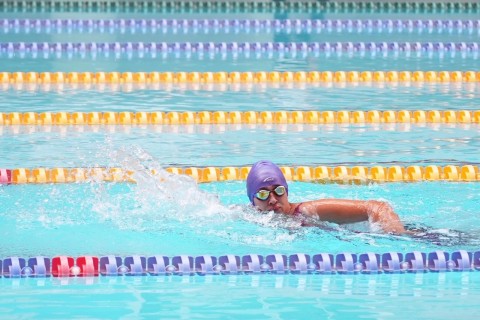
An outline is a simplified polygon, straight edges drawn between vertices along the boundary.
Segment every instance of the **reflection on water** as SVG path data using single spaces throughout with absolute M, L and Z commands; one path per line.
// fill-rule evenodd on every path
M 411 318 L 435 318 L 440 314 L 447 318 L 458 318 L 458 308 L 470 313 L 477 309 L 480 296 L 480 272 L 451 272 L 451 273 L 356 275 L 240 275 L 218 276 L 101 277 L 95 278 L 0 279 L 0 307 L 5 317 L 17 318 L 22 315 L 29 317 L 57 317 L 73 311 L 78 317 L 93 318 L 106 312 L 111 316 L 138 318 L 146 315 L 173 318 L 192 318 L 201 313 L 211 316 L 217 314 L 232 314 L 258 318 L 264 317 L 277 318 L 287 314 L 298 315 L 298 309 L 302 308 L 302 314 L 325 318 L 330 316 L 348 318 L 355 314 L 374 319 L 394 317 L 399 314 Z M 236 293 L 232 301 L 232 291 Z
M 0 167 L 15 168 L 20 164 L 25 167 L 87 167 L 97 164 L 101 166 L 115 166 L 107 150 L 126 148 L 130 145 L 138 146 L 146 150 L 166 167 L 185 166 L 247 166 L 253 162 L 251 154 L 255 154 L 255 159 L 274 159 L 280 165 L 313 166 L 364 165 L 369 167 L 373 164 L 386 166 L 399 165 L 403 166 L 416 165 L 454 165 L 477 164 L 480 139 L 477 133 L 479 126 L 475 124 L 429 124 L 421 125 L 411 124 L 305 125 L 195 125 L 181 126 L 169 125 L 147 126 L 38 126 L 0 126 L 0 144 L 7 150 L 17 150 L 17 153 L 3 153 L 0 162 Z M 77 142 L 71 147 L 72 140 Z
M 445 110 L 461 105 L 462 110 L 477 110 L 475 100 L 480 94 L 480 85 L 474 82 L 444 83 L 412 82 L 331 82 L 305 83 L 300 82 L 278 83 L 148 83 L 139 84 L 135 83 L 113 84 L 104 83 L 94 84 L 39 84 L 38 83 L 0 83 L 0 106 L 4 112 L 13 111 L 17 112 L 74 111 L 91 112 L 94 101 L 95 111 L 208 111 L 321 110 L 424 110 L 429 110 L 423 106 L 428 103 L 434 110 Z M 279 71 L 288 71 L 288 68 L 279 68 Z M 397 70 L 405 70 L 404 67 Z

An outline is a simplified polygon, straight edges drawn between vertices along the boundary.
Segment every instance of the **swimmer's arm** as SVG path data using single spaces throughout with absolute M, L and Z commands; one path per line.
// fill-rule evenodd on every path
M 318 216 L 321 220 L 341 224 L 368 221 L 379 224 L 385 232 L 400 234 L 405 233 L 405 229 L 400 219 L 393 209 L 388 203 L 380 201 L 342 200 L 344 199 L 322 199 L 303 203 L 300 211 L 304 214 L 314 215 Z

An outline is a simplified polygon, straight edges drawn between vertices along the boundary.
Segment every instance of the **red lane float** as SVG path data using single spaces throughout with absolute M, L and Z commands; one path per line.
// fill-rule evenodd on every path
M 71 274 L 71 269 L 74 265 L 74 260 L 72 257 L 62 256 L 57 256 L 59 257 L 54 257 L 52 260 L 52 268 L 51 273 L 53 277 L 66 277 L 73 276 L 72 272 Z
M 79 268 L 79 272 L 78 276 L 84 277 L 87 276 L 98 276 L 99 274 L 99 259 L 98 257 L 90 256 L 81 256 L 83 257 L 78 257 L 76 260 L 76 264 Z
M 7 169 L 1 169 L 0 167 L 0 184 L 10 184 L 12 180 L 11 179 L 12 175 L 11 174 L 11 170 Z

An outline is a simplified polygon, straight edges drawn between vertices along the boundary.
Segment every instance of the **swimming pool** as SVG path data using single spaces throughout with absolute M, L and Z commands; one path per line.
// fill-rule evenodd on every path
M 0 181 L 13 183 L 0 185 L 2 314 L 9 318 L 78 317 L 261 317 L 281 318 L 311 315 L 338 318 L 348 317 L 391 318 L 399 314 L 416 317 L 466 317 L 478 310 L 480 254 L 480 239 L 477 218 L 479 125 L 478 116 L 478 4 L 397 4 L 383 5 L 319 2 L 307 4 L 276 2 L 241 5 L 235 2 L 208 2 L 204 7 L 180 2 L 145 1 L 135 5 L 125 2 L 62 1 L 58 5 L 14 2 L 0 7 L 0 144 L 2 148 Z M 292 172 L 292 201 L 326 198 L 381 199 L 390 202 L 407 225 L 426 230 L 422 238 L 379 235 L 366 224 L 304 228 L 298 221 L 271 214 L 260 215 L 245 208 L 246 201 L 243 170 L 259 159 L 270 159 Z M 181 171 L 208 182 L 198 184 L 191 178 L 169 174 Z M 114 124 L 87 124 L 97 116 Z M 206 260 L 216 258 L 223 269 L 216 268 Z M 124 170 L 136 183 L 122 181 Z M 45 262 L 61 268 L 38 268 Z M 86 278 L 77 274 L 92 266 Z M 49 269 L 53 276 L 37 277 Z M 163 120 L 152 124 L 154 114 Z M 313 82 L 305 77 L 320 77 Z

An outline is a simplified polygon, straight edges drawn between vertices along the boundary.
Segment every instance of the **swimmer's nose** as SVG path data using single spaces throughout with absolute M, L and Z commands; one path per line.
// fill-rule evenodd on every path
M 268 201 L 269 205 L 272 205 L 277 203 L 278 201 L 274 195 L 273 196 L 273 192 L 271 192 L 269 196 Z

